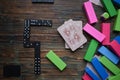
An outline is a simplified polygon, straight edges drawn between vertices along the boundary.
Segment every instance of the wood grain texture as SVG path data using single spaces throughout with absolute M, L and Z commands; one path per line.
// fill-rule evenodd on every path
M 81 78 L 84 72 L 84 68 L 86 64 L 86 63 L 83 59 L 84 56 L 88 47 L 89 42 L 91 38 L 88 34 L 84 33 L 88 40 L 89 41 L 85 44 L 83 49 L 79 49 L 74 52 L 73 52 L 69 50 L 65 50 L 64 45 L 64 41 L 57 31 L 57 28 L 65 22 L 63 21 L 69 20 L 67 19 L 81 20 L 83 21 L 83 25 L 85 25 L 87 21 L 87 19 L 84 11 L 82 5 L 83 7 L 83 2 L 88 1 L 86 0 L 55 0 L 54 4 L 34 4 L 29 0 L 0 0 L 0 80 L 81 80 Z M 48 19 L 53 21 L 53 25 L 52 28 L 48 27 L 32 27 L 31 32 L 31 41 L 41 41 L 41 75 L 37 76 L 34 75 L 34 51 L 33 47 L 28 49 L 23 47 L 23 38 L 24 20 L 26 19 Z M 48 60 L 45 57 L 46 53 L 50 50 L 52 50 L 59 56 L 67 63 L 67 68 L 62 72 L 61 72 Z M 20 64 L 21 66 L 21 77 L 17 78 L 4 78 L 3 75 L 3 65 L 5 64 Z M 99 20 L 100 16 L 104 11 L 103 9 L 97 6 L 93 5 L 95 9 L 96 12 Z M 100 29 L 100 22 L 94 26 L 98 29 Z M 120 33 L 114 33 L 116 34 L 112 34 L 111 39 L 112 39 L 117 35 Z M 114 21 L 114 19 L 111 19 L 110 22 Z

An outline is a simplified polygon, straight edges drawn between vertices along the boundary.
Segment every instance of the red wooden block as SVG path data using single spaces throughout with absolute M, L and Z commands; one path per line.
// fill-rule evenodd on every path
M 102 33 L 106 36 L 102 43 L 102 45 L 109 45 L 110 41 L 110 23 L 102 23 L 101 27 L 102 29 Z
M 86 73 L 85 72 L 82 78 L 84 80 L 92 80 L 92 78 Z
M 110 43 L 110 47 L 116 54 L 117 55 L 120 57 L 120 44 L 115 40 L 114 40 Z

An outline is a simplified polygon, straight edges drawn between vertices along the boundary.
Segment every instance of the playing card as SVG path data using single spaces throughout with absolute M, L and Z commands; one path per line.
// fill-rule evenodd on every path
M 74 51 L 85 43 L 87 40 L 83 34 L 82 31 L 82 21 L 77 21 L 75 22 L 71 20 L 69 20 L 66 22 L 57 29 L 60 34 L 71 49 L 73 51 Z
M 64 24 L 71 23 L 69 22 L 73 23 L 72 22 L 79 26 L 81 29 L 80 31 L 82 32 L 82 21 L 74 21 L 71 19 L 67 21 L 66 20 Z M 66 49 L 70 49 L 70 48 L 67 43 L 65 43 L 65 47 Z M 79 47 L 82 48 L 83 48 L 83 44 L 82 46 Z
M 65 47 L 66 49 L 70 49 L 70 48 L 67 43 L 65 43 Z M 81 48 L 85 47 L 83 46 L 83 45 L 79 47 Z

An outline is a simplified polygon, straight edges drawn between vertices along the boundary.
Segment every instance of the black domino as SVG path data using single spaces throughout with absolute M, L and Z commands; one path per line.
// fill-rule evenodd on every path
M 50 20 L 42 20 L 42 26 L 45 26 L 52 27 L 52 21 Z
M 32 3 L 54 3 L 54 0 L 32 0 Z
M 34 67 L 34 71 L 36 75 L 39 75 L 41 73 L 41 69 L 40 62 L 41 64 L 40 57 L 40 42 L 36 42 L 35 47 L 35 54 Z
M 40 26 L 38 27 L 43 26 L 52 27 L 52 20 L 36 20 L 32 19 L 31 21 L 30 19 L 30 26 Z
M 9 64 L 11 65 L 6 64 L 8 65 L 3 66 L 3 76 L 6 77 L 20 77 L 21 75 L 21 67 L 22 66 L 18 65 Z

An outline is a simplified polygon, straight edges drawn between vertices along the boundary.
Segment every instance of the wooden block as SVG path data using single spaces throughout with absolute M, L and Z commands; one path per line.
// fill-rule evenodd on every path
M 100 58 L 100 62 L 110 71 L 114 74 L 116 75 L 120 73 L 120 69 L 114 64 L 110 61 L 104 56 Z
M 94 57 L 91 62 L 93 66 L 96 70 L 102 79 L 102 80 L 106 80 L 108 78 L 108 74 L 105 69 L 96 57 Z
M 113 40 L 110 44 L 110 48 L 114 51 L 117 56 L 120 57 L 120 44 L 115 40 Z
M 90 62 L 92 59 L 98 46 L 98 42 L 96 40 L 92 39 L 90 42 L 89 46 L 86 53 L 84 57 L 85 60 Z
M 114 29 L 112 30 L 116 31 L 120 31 L 120 21 L 119 23 L 120 19 L 120 9 L 118 9 L 118 14 L 115 21 L 114 25 Z
M 112 62 L 115 64 L 117 64 L 119 61 L 120 60 L 118 56 L 117 56 L 112 52 L 104 46 L 101 46 L 98 50 L 98 52 L 106 57 Z
M 46 57 L 56 66 L 57 66 L 60 71 L 61 71 L 67 66 L 63 61 L 63 60 L 58 57 L 51 49 L 47 54 Z
M 101 0 L 102 3 L 107 12 L 109 13 L 110 17 L 112 17 L 118 14 L 117 13 L 117 12 L 111 0 Z
M 108 19 L 109 19 L 110 16 L 109 15 L 107 12 L 104 12 L 101 16 L 101 20 L 104 21 Z
M 32 3 L 54 3 L 54 0 L 32 0 Z
M 116 7 L 116 4 L 119 8 L 120 6 L 120 0 L 112 0 Z
M 82 78 L 84 80 L 92 80 L 92 78 L 86 73 L 85 72 Z
M 108 80 L 120 80 L 120 73 L 116 75 L 109 78 Z
M 87 23 L 83 28 L 84 32 L 85 31 L 93 37 L 100 42 L 101 42 L 105 39 L 105 35 L 100 32 L 92 26 L 91 25 Z
M 117 36 L 113 39 L 116 40 L 120 45 L 120 36 Z
M 85 70 L 86 73 L 94 80 L 101 80 L 99 78 L 90 68 L 86 67 Z
M 84 4 L 84 8 L 86 12 L 86 14 L 88 18 L 89 23 L 92 24 L 98 22 L 94 9 L 92 3 L 89 1 L 85 2 L 84 2 L 83 6 Z
M 102 26 L 102 33 L 106 36 L 104 40 L 102 41 L 102 45 L 109 45 L 110 41 L 110 23 L 102 23 L 101 28 Z

